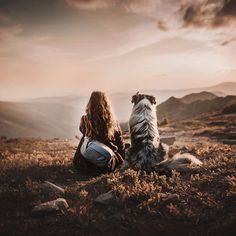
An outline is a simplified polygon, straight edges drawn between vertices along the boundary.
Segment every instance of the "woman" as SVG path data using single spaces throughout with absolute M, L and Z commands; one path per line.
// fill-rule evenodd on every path
M 80 142 L 74 157 L 74 164 L 77 169 L 85 174 L 98 174 L 106 172 L 113 171 L 117 166 L 123 162 L 124 152 L 124 145 L 122 137 L 121 129 L 118 123 L 114 120 L 108 98 L 105 93 L 96 91 L 92 93 L 89 101 L 86 108 L 86 115 L 82 116 L 80 124 L 80 131 L 82 132 L 83 136 Z M 84 153 L 84 149 L 86 149 L 90 143 L 95 142 L 103 145 L 113 153 L 112 158 L 108 158 L 103 166 L 96 164 L 96 160 L 92 162 L 86 156 Z M 83 156 L 81 152 L 83 152 Z

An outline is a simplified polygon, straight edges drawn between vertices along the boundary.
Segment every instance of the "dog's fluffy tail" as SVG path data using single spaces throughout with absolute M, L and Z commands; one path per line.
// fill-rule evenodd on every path
M 161 162 L 157 165 L 157 166 L 170 169 L 174 169 L 178 171 L 185 171 L 192 167 L 201 166 L 203 163 L 198 159 L 194 156 L 188 153 L 182 153 L 184 154 L 178 153 L 171 158 L 168 158 L 168 159 Z
M 157 148 L 152 145 L 148 145 L 144 147 L 137 152 L 135 151 L 131 148 L 126 151 L 126 159 L 124 164 L 123 165 L 122 169 L 127 168 L 131 166 L 138 169 L 148 169 L 153 167 L 157 164 L 155 163 L 160 163 L 164 160 L 168 158 L 168 151 L 169 149 L 167 145 L 160 143 L 159 148 Z

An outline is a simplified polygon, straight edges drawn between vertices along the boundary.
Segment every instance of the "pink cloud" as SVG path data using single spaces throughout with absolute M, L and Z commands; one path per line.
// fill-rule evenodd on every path
M 10 26 L 0 27 L 0 40 L 6 40 L 14 38 L 15 36 L 20 34 L 22 31 L 22 29 L 20 25 L 12 25 Z
M 105 9 L 111 7 L 115 5 L 117 1 L 115 0 L 82 0 L 65 0 L 68 5 L 72 7 L 74 7 L 78 9 L 86 10 L 90 10 Z
M 192 26 L 199 27 L 209 27 L 214 28 L 222 26 L 229 25 L 236 22 L 236 0 L 169 0 L 101 0 L 65 0 L 68 5 L 75 8 L 83 10 L 87 10 L 108 9 L 115 7 L 119 7 L 127 12 L 139 14 L 146 14 L 149 16 L 156 18 L 158 28 L 162 29 L 164 25 L 168 25 L 168 19 L 163 19 L 163 15 L 168 15 L 170 19 L 175 17 L 177 22 L 180 18 L 184 27 Z M 178 14 L 173 13 L 173 8 L 175 8 L 175 12 L 178 12 Z
M 8 16 L 1 12 L 0 13 L 0 21 L 5 22 L 9 21 L 10 19 Z
M 145 12 L 153 10 L 153 6 L 159 5 L 159 1 L 155 0 L 121 0 L 123 1 L 117 0 L 65 0 L 66 2 L 69 6 L 84 10 L 89 10 L 104 9 L 111 8 L 115 6 L 120 6 L 129 12 L 138 13 Z
M 20 25 L 13 22 L 10 17 L 5 14 L 1 12 L 0 13 L 0 40 L 6 40 L 14 38 L 14 37 L 22 32 L 22 29 Z

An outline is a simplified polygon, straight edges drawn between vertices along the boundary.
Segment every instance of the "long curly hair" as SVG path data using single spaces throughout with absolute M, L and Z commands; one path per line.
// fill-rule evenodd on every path
M 99 137 L 102 137 L 106 139 L 112 140 L 114 137 L 114 133 L 117 127 L 117 123 L 114 120 L 109 100 L 107 96 L 104 92 L 97 91 L 93 91 L 95 92 L 92 92 L 91 96 L 86 108 L 86 135 L 91 138 L 95 139 Z

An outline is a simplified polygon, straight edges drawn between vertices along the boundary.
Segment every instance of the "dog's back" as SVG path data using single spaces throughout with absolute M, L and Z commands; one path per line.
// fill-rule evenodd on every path
M 163 161 L 165 156 L 167 152 L 166 147 L 160 143 L 160 138 L 157 125 L 156 110 L 154 105 L 146 98 L 144 98 L 133 107 L 132 113 L 129 121 L 129 125 L 131 138 L 131 146 L 127 153 L 129 163 L 136 166 L 138 168 L 147 168 L 154 165 L 156 163 Z

